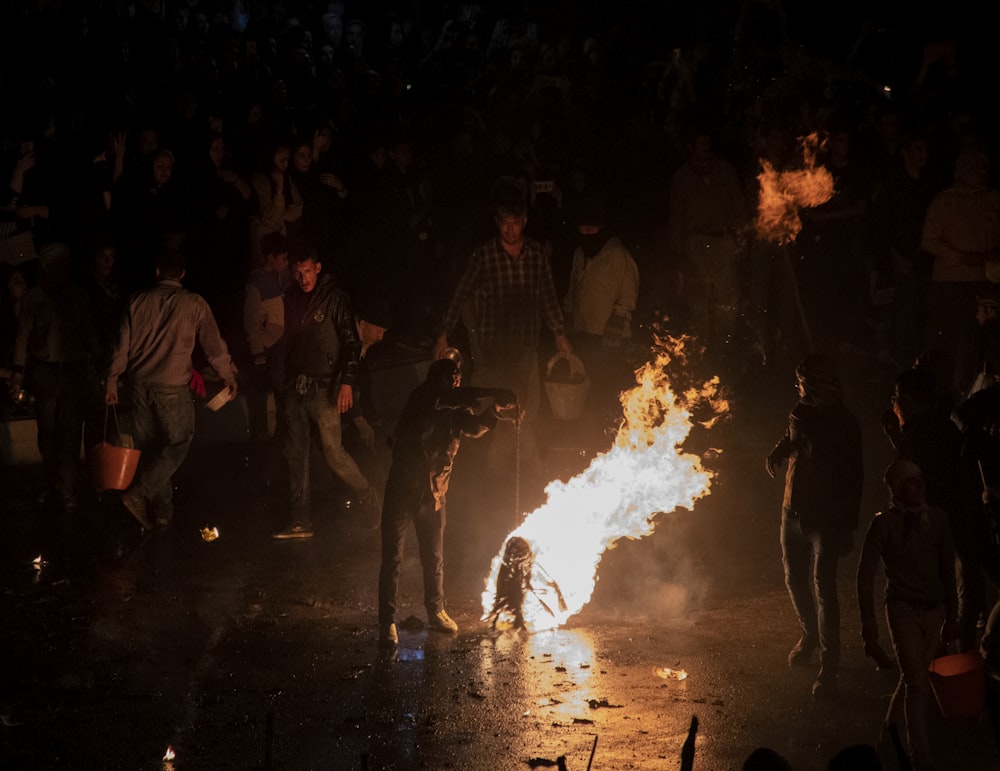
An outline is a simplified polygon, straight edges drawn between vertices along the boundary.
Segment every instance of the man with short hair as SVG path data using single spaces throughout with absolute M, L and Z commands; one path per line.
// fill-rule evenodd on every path
M 538 469 L 541 461 L 528 421 L 538 414 L 541 399 L 538 354 L 539 330 L 543 322 L 552 332 L 557 350 L 568 355 L 573 350 L 564 330 L 563 316 L 554 287 L 548 253 L 538 241 L 525 235 L 527 208 L 523 191 L 512 181 L 502 180 L 495 191 L 495 221 L 497 235 L 476 249 L 453 295 L 444 317 L 441 332 L 435 347 L 435 358 L 440 358 L 448 347 L 448 337 L 464 313 L 473 352 L 476 380 L 514 391 L 523 414 L 520 455 L 526 470 Z M 514 456 L 515 432 L 509 423 L 497 433 L 492 444 L 492 467 Z M 509 457 L 499 459 L 500 452 Z
M 157 284 L 131 298 L 123 320 L 106 382 L 105 401 L 108 406 L 118 404 L 118 379 L 127 372 L 131 381 L 133 417 L 142 454 L 137 478 L 121 497 L 124 506 L 146 530 L 152 530 L 151 514 L 158 526 L 167 525 L 173 519 L 172 477 L 187 455 L 194 435 L 195 415 L 189 386 L 192 376 L 192 353 L 196 344 L 200 345 L 210 364 L 228 388 L 231 401 L 237 394 L 236 370 L 209 305 L 201 296 L 182 287 L 181 282 L 185 274 L 184 255 L 176 250 L 164 250 L 156 261 Z
M 311 509 L 309 459 L 311 430 L 317 430 L 324 457 L 330 469 L 351 488 L 362 508 L 371 512 L 379 507 L 377 494 L 342 444 L 341 416 L 354 406 L 353 386 L 357 375 L 362 346 L 347 295 L 335 285 L 331 276 L 322 273 L 322 265 L 314 248 L 306 247 L 292 253 L 291 260 L 293 285 L 286 294 L 284 352 L 284 425 L 283 448 L 289 474 L 291 513 L 289 527 L 273 535 L 276 539 L 305 539 L 313 536 Z

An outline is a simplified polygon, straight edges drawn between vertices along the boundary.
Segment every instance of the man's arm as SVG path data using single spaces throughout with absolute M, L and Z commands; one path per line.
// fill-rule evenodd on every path
M 443 317 L 442 324 L 438 339 L 435 344 L 434 351 L 435 358 L 440 358 L 444 351 L 448 346 L 448 338 L 460 318 L 463 308 L 473 297 L 475 292 L 479 285 L 484 263 L 482 253 L 478 248 L 472 255 L 464 273 L 453 293 L 447 310 Z
M 235 395 L 237 387 L 235 367 L 233 363 L 226 344 L 222 338 L 212 311 L 205 300 L 197 295 L 193 295 L 199 305 L 197 332 L 198 342 L 209 362 L 221 378 Z
M 123 315 L 117 343 L 113 352 L 105 384 L 105 402 L 109 405 L 118 404 L 118 379 L 124 372 L 127 366 L 130 347 L 132 311 L 131 305 Z

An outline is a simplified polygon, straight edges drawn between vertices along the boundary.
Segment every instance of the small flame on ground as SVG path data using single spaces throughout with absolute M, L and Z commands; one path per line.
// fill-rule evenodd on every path
M 168 746 L 161 760 L 165 762 L 169 761 L 173 761 L 176 757 L 175 753 L 171 746 Z
M 507 538 L 522 537 L 530 546 L 535 561 L 530 593 L 525 597 L 522 607 L 526 627 L 530 632 L 556 628 L 582 609 L 592 596 L 601 555 L 621 538 L 639 539 L 653 533 L 655 515 L 683 508 L 691 510 L 697 500 L 708 494 L 713 473 L 705 469 L 699 456 L 681 449 L 693 425 L 692 408 L 697 404 L 710 404 L 713 416 L 701 423 L 709 428 L 729 407 L 719 395 L 718 377 L 678 395 L 672 389 L 665 370 L 672 361 L 685 362 L 685 338 L 656 337 L 654 349 L 655 357 L 636 372 L 636 387 L 620 395 L 624 416 L 612 448 L 595 458 L 587 469 L 566 482 L 555 480 L 546 487 L 547 501 L 532 513 Z M 482 599 L 485 620 L 491 617 L 504 550 L 503 546 L 493 561 Z
M 679 680 L 684 680 L 689 676 L 685 669 L 674 669 L 667 667 L 653 669 L 654 675 L 663 679 L 681 681 Z
M 816 156 L 823 144 L 817 132 L 798 139 L 803 162 L 802 168 L 778 172 L 769 161 L 761 159 L 761 171 L 758 176 L 760 187 L 755 229 L 759 238 L 782 245 L 793 242 L 803 226 L 798 212 L 803 208 L 817 207 L 827 201 L 834 195 L 834 179 L 824 166 L 816 166 Z
M 205 527 L 200 530 L 201 536 L 202 539 L 207 542 L 211 542 L 219 538 L 220 534 L 218 527 L 210 527 L 212 528 Z
M 41 569 L 43 564 L 43 560 L 42 555 L 39 554 L 32 562 L 35 569 Z

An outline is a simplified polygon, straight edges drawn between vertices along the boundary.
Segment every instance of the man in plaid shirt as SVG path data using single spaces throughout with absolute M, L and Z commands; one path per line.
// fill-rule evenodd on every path
M 525 471 L 540 470 L 540 458 L 529 423 L 540 407 L 540 377 L 538 355 L 539 331 L 543 321 L 553 334 L 556 348 L 567 355 L 573 351 L 564 331 L 563 316 L 554 287 L 547 250 L 537 241 L 523 234 L 528 217 L 523 192 L 511 186 L 511 190 L 498 196 L 495 211 L 496 236 L 476 249 L 453 295 L 443 320 L 443 328 L 435 347 L 435 358 L 440 358 L 448 345 L 448 337 L 461 317 L 468 330 L 475 368 L 475 382 L 513 390 L 523 413 L 520 452 Z M 503 424 L 494 434 L 490 455 L 490 468 L 509 468 L 503 461 L 513 461 L 515 436 L 511 424 Z

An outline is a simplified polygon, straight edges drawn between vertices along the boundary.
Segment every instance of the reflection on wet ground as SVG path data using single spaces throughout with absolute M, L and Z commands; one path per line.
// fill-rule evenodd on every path
M 762 472 L 762 459 L 783 427 L 791 395 L 783 372 L 734 403 L 734 420 L 704 443 L 722 448 L 714 491 L 692 511 L 662 516 L 653 536 L 621 543 L 603 556 L 593 600 L 562 629 L 531 635 L 493 632 L 482 621 L 481 595 L 489 565 L 513 523 L 511 490 L 484 488 L 483 447 L 463 447 L 450 501 L 445 563 L 448 609 L 461 628 L 453 637 L 401 622 L 399 649 L 386 655 L 376 645 L 375 596 L 379 549 L 378 532 L 356 518 L 328 479 L 317 479 L 316 536 L 312 541 L 274 542 L 268 535 L 283 522 L 283 507 L 269 500 L 259 474 L 250 474 L 244 446 L 218 445 L 196 447 L 177 480 L 177 521 L 168 529 L 143 536 L 110 494 L 68 517 L 44 513 L 34 504 L 37 472 L 4 469 L 2 562 L 3 652 L 0 667 L 0 768 L 314 769 L 525 768 L 564 757 L 568 769 L 646 769 L 677 768 L 692 715 L 699 717 L 695 769 L 738 769 L 753 747 L 769 745 L 790 759 L 795 770 L 820 769 L 844 745 L 876 741 L 895 676 L 876 670 L 860 649 L 852 582 L 856 553 L 843 562 L 841 576 L 845 650 L 840 696 L 817 702 L 808 692 L 816 671 L 787 667 L 785 655 L 797 637 L 781 574 L 777 540 L 779 487 Z M 951 769 L 1000 769 L 988 719 L 953 725 L 934 715 L 934 742 Z M 855 378 L 854 404 L 865 425 L 869 472 L 863 520 L 884 502 L 876 471 L 888 456 L 877 430 L 884 382 Z M 564 427 L 549 433 L 552 473 L 572 474 L 588 461 Z M 415 544 L 409 544 L 403 572 L 401 618 L 424 619 Z M 689 673 L 683 680 L 662 677 L 665 668 Z M 882 747 L 887 769 L 896 767 L 891 747 Z M 203 540 L 203 528 L 218 528 L 218 539 Z

